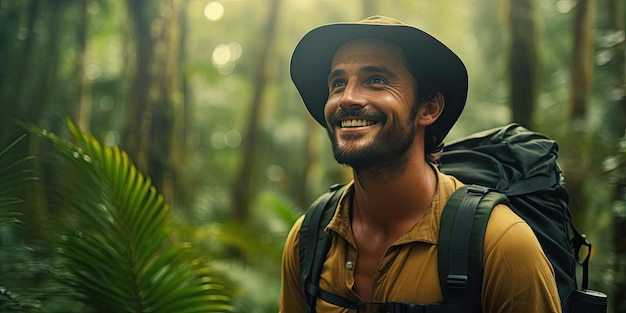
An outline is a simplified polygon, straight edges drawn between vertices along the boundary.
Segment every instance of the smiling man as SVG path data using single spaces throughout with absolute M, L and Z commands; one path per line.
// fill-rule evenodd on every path
M 292 56 L 291 76 L 308 110 L 316 121 L 327 129 L 337 162 L 352 167 L 354 177 L 341 196 L 334 215 L 324 230 L 331 236 L 331 243 L 319 277 L 319 288 L 303 288 L 300 276 L 299 234 L 304 218 L 296 222 L 288 237 L 283 255 L 280 311 L 288 313 L 306 312 L 460 312 L 458 308 L 446 307 L 438 275 L 437 253 L 441 213 L 449 196 L 463 184 L 453 177 L 440 173 L 435 164 L 444 138 L 463 110 L 467 93 L 467 73 L 462 61 L 447 47 L 425 32 L 387 17 L 375 16 L 356 23 L 342 23 L 325 25 L 312 30 L 301 39 Z M 560 303 L 552 269 L 530 227 L 506 206 L 498 204 L 490 217 L 484 241 L 484 273 L 480 303 L 483 312 L 560 312 Z
M 338 162 L 349 165 L 357 171 L 375 167 L 381 168 L 403 166 L 396 157 L 407 156 L 416 138 L 415 120 L 417 112 L 414 108 L 416 82 L 407 68 L 407 62 L 401 50 L 388 42 L 374 39 L 361 39 L 348 42 L 337 51 L 333 60 L 328 81 L 329 96 L 324 111 L 335 156 Z

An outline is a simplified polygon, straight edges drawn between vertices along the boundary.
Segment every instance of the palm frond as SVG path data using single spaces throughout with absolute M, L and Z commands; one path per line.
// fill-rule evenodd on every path
M 13 153 L 15 146 L 25 138 L 27 134 L 23 134 L 15 139 L 0 150 L 0 214 L 6 213 L 8 208 L 23 201 L 17 195 L 16 188 L 25 182 L 35 179 L 33 167 L 27 164 L 34 158 L 31 156 L 25 156 L 18 153 Z M 14 218 L 4 219 L 0 215 L 0 222 L 14 221 Z
M 27 209 L 25 209 L 24 200 L 26 195 L 33 196 L 27 192 L 28 182 L 36 181 L 34 162 L 34 157 L 28 154 L 25 141 L 27 134 L 8 136 L 9 140 L 5 142 L 0 142 L 0 312 L 16 312 L 31 313 L 40 312 L 41 302 L 42 297 L 38 297 L 32 286 L 28 286 L 23 281 L 41 272 L 36 263 L 32 261 L 32 255 L 33 249 L 30 242 L 26 242 L 18 236 L 20 227 L 23 226 L 22 218 Z
M 91 135 L 79 131 L 71 121 L 67 121 L 67 125 L 76 143 L 72 143 L 31 125 L 27 126 L 30 131 L 50 140 L 65 157 L 69 165 L 63 172 L 65 209 L 70 215 L 60 247 L 67 266 L 73 277 L 65 282 L 77 291 L 79 298 L 97 312 L 226 312 L 232 310 L 227 297 L 220 286 L 194 265 L 183 262 L 179 256 L 180 248 L 169 243 L 167 228 L 170 216 L 170 208 L 151 183 L 134 165 L 126 153 L 118 148 L 103 146 Z

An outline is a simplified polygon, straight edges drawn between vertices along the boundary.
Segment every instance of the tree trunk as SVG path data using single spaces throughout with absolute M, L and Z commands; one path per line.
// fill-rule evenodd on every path
M 510 28 L 511 37 L 508 66 L 511 98 L 512 116 L 512 121 L 520 124 L 532 129 L 534 125 L 533 122 L 533 116 L 536 100 L 536 95 L 538 59 L 535 19 L 533 0 L 511 0 L 509 8 Z
M 171 155 L 171 159 L 173 171 L 169 174 L 173 176 L 167 179 L 168 184 L 172 185 L 171 190 L 177 195 L 176 199 L 178 203 L 181 203 L 183 208 L 190 208 L 191 204 L 192 194 L 191 186 L 184 183 L 190 180 L 182 176 L 186 171 L 178 171 L 184 167 L 187 156 L 190 155 L 188 145 L 188 136 L 191 129 L 192 123 L 188 93 L 187 76 L 185 69 L 186 56 L 185 54 L 187 42 L 187 9 L 188 1 L 182 0 L 177 0 L 176 6 L 179 6 L 177 19 L 178 29 L 178 51 L 177 55 L 172 55 L 171 59 L 177 71 L 176 75 L 172 77 L 173 81 L 172 84 L 175 91 L 172 101 L 174 104 L 174 136 L 172 142 Z
M 615 262 L 613 270 L 615 274 L 612 298 L 615 313 L 626 313 L 626 212 L 623 211 L 626 206 L 626 154 L 622 147 L 621 156 L 615 159 L 620 161 L 610 173 L 613 191 L 612 199 L 613 217 L 613 247 L 615 255 Z M 613 47 L 614 53 L 609 65 L 613 73 L 613 86 L 614 90 L 611 94 L 615 95 L 613 100 L 616 114 L 612 114 L 615 134 L 614 138 L 621 138 L 624 145 L 626 142 L 626 42 L 623 40 Z M 609 0 L 607 6 L 612 32 L 626 34 L 626 23 L 624 13 L 624 2 L 617 0 Z M 612 150 L 612 154 L 620 155 L 619 148 L 617 152 Z M 620 147 L 619 143 L 614 147 Z
M 28 69 L 32 61 L 36 44 L 35 35 L 35 25 L 41 14 L 41 0 L 32 0 L 28 7 L 28 11 L 25 29 L 26 33 L 25 39 L 21 48 L 18 52 L 14 54 L 16 61 L 12 68 L 9 76 L 12 81 L 7 81 L 7 85 L 12 87 L 7 91 L 9 95 L 6 100 L 12 101 L 11 110 L 8 115 L 14 117 L 18 116 L 22 117 L 29 110 L 23 110 L 24 106 L 25 91 L 28 85 L 26 82 L 31 73 Z M 16 11 L 14 16 L 18 15 Z
M 151 118 L 154 108 L 152 98 L 158 91 L 151 88 L 151 71 L 154 61 L 155 44 L 150 32 L 150 27 L 152 20 L 147 7 L 154 6 L 153 2 L 146 2 L 138 0 L 127 0 L 129 19 L 132 23 L 134 35 L 134 42 L 133 46 L 134 52 L 134 66 L 132 66 L 132 79 L 127 107 L 126 121 L 123 133 L 122 142 L 124 150 L 129 154 L 138 168 L 144 172 L 148 173 L 149 137 L 151 126 Z
M 564 175 L 570 196 L 570 208 L 575 219 L 582 229 L 585 230 L 586 212 L 589 197 L 585 184 L 589 170 L 589 155 L 588 151 L 589 131 L 586 125 L 587 102 L 592 80 L 594 41 L 593 23 L 595 15 L 595 0 L 579 0 L 574 10 L 573 31 L 573 40 L 570 79 L 570 92 L 568 104 L 568 116 L 569 136 L 564 147 Z
M 123 138 L 124 149 L 128 152 L 139 169 L 148 174 L 154 184 L 164 195 L 168 202 L 174 201 L 174 190 L 175 168 L 171 162 L 171 155 L 174 127 L 174 118 L 175 110 L 172 100 L 182 97 L 177 89 L 181 86 L 173 82 L 179 79 L 180 69 L 177 64 L 179 50 L 179 30 L 177 21 L 180 0 L 163 0 L 155 2 L 150 1 L 128 0 L 127 5 L 130 19 L 133 23 L 135 39 L 134 43 L 135 59 L 133 77 L 129 96 L 128 111 Z M 169 14 L 161 14 L 167 5 Z
M 77 46 L 78 44 L 75 76 L 76 88 L 75 99 L 72 104 L 74 107 L 72 119 L 77 124 L 79 128 L 85 131 L 89 131 L 91 107 L 91 101 L 88 101 L 86 96 L 85 96 L 87 84 L 85 76 L 85 54 L 87 49 L 88 15 L 87 7 L 88 5 L 88 0 L 80 0 L 80 16 L 78 22 L 76 36 Z
M 20 118 L 25 118 L 29 121 L 36 123 L 41 122 L 41 118 L 47 106 L 52 105 L 51 100 L 54 96 L 59 69 L 61 48 L 59 45 L 61 34 L 59 19 L 63 14 L 64 3 L 51 2 L 44 15 L 34 13 L 33 17 L 38 16 L 43 17 L 47 33 L 43 46 L 46 52 L 46 57 L 43 61 L 40 75 L 30 72 L 36 79 L 28 93 L 23 93 L 22 103 L 25 108 L 24 115 L 20 114 Z M 30 225 L 26 237 L 31 240 L 40 239 L 45 235 L 45 231 L 48 227 L 49 215 L 49 207 L 46 192 L 46 185 L 55 179 L 52 170 L 40 161 L 35 161 L 35 169 L 38 179 L 33 185 L 33 195 L 39 196 L 26 198 L 24 207 L 30 211 L 24 216 L 24 225 Z M 37 158 L 43 160 L 46 152 L 42 149 L 42 141 L 32 140 L 28 151 Z M 31 61 L 29 56 L 26 62 Z M 36 32 L 31 35 L 35 36 Z
M 181 140 L 182 132 L 181 118 L 185 119 L 182 106 L 183 100 L 181 81 L 181 74 L 180 57 L 182 52 L 181 48 L 181 26 L 179 19 L 183 16 L 179 13 L 181 8 L 181 0 L 166 0 L 170 14 L 162 17 L 163 23 L 162 32 L 156 47 L 157 51 L 156 58 L 158 73 L 155 78 L 162 94 L 158 102 L 153 117 L 151 146 L 156 147 L 151 150 L 149 155 L 150 163 L 150 172 L 160 176 L 158 181 L 161 191 L 169 202 L 175 201 L 176 189 L 178 178 L 177 174 L 184 161 L 179 153 L 185 153 L 185 141 Z
M 378 10 L 377 1 L 375 0 L 363 0 L 363 18 L 371 16 L 378 14 Z
M 626 40 L 623 36 L 621 41 L 614 46 L 614 50 L 613 57 L 610 63 L 610 67 L 613 72 L 615 92 L 610 93 L 616 96 L 614 100 L 616 104 L 617 111 L 615 116 L 616 120 L 614 129 L 618 137 L 625 136 L 626 126 Z M 610 16 L 610 20 L 612 31 L 616 34 L 620 33 L 626 37 L 626 6 L 624 1 L 616 0 L 608 0 L 608 9 Z
M 246 126 L 248 127 L 243 138 L 242 157 L 240 166 L 235 177 L 235 181 L 232 189 L 233 217 L 237 220 L 244 221 L 248 219 L 250 208 L 250 203 L 255 195 L 255 189 L 253 185 L 258 179 L 259 166 L 258 157 L 259 136 L 260 130 L 259 121 L 263 103 L 263 94 L 266 84 L 266 64 L 270 50 L 273 45 L 276 32 L 276 26 L 278 18 L 278 14 L 281 0 L 270 0 L 268 15 L 263 30 L 258 36 L 264 39 L 258 42 L 262 45 L 256 60 L 257 67 L 255 71 L 253 92 L 249 109 Z

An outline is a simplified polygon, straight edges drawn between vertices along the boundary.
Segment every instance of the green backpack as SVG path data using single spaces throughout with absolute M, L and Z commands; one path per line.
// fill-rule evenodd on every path
M 557 143 L 541 134 L 530 131 L 517 124 L 510 125 L 478 133 L 448 144 L 442 155 L 439 167 L 442 172 L 455 176 L 466 185 L 454 192 L 443 210 L 440 225 L 438 256 L 439 276 L 444 300 L 443 304 L 418 304 L 391 302 L 380 304 L 377 309 L 382 312 L 482 312 L 481 306 L 483 241 L 487 222 L 494 206 L 501 203 L 506 204 L 531 226 L 554 269 L 563 311 L 573 313 L 584 312 L 589 313 L 606 312 L 606 294 L 588 290 L 588 268 L 591 245 L 574 227 L 568 205 L 568 194 L 564 186 L 561 171 L 556 161 L 558 148 Z M 332 218 L 345 185 L 335 185 L 312 204 L 305 214 L 299 237 L 300 280 L 307 303 L 308 312 L 315 312 L 315 303 L 318 298 L 335 305 L 351 309 L 358 309 L 362 304 L 336 295 L 319 288 L 319 278 L 331 241 L 330 236 L 323 230 Z M 576 263 L 582 266 L 582 287 L 578 288 L 576 277 Z M 583 260 L 578 259 L 579 251 L 583 246 L 588 248 Z

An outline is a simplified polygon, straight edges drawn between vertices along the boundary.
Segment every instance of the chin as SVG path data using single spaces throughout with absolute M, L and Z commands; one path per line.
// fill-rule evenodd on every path
M 350 147 L 350 148 L 333 145 L 334 156 L 337 162 L 341 164 L 349 166 L 357 170 L 367 169 L 372 167 L 380 163 L 380 160 L 384 158 L 383 156 L 370 146 L 361 147 L 361 148 Z

